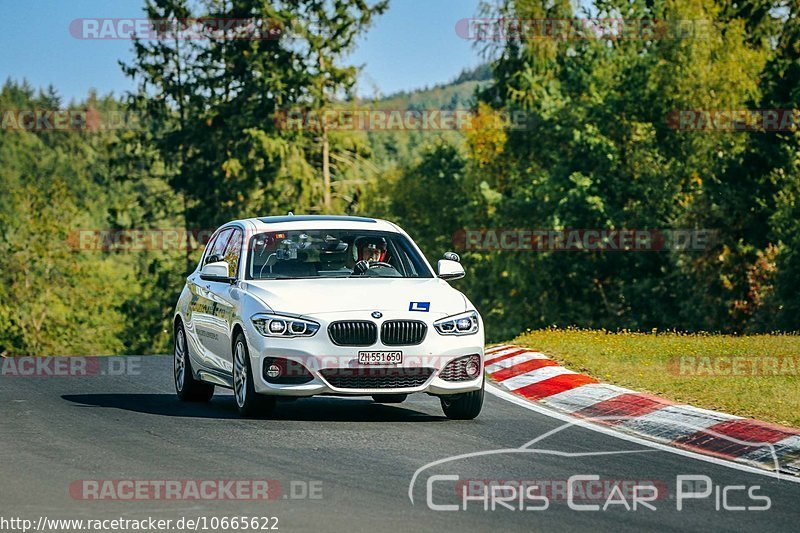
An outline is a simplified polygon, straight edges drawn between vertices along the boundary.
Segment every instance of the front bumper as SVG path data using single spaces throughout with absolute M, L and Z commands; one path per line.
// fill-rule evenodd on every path
M 482 329 L 474 335 L 458 336 L 439 335 L 429 324 L 428 332 L 423 342 L 414 346 L 385 346 L 380 341 L 368 347 L 338 346 L 332 343 L 327 332 L 327 323 L 323 323 L 315 336 L 308 338 L 266 338 L 252 329 L 246 332 L 250 349 L 250 356 L 256 392 L 269 395 L 303 397 L 326 394 L 361 396 L 365 395 L 427 393 L 434 395 L 452 395 L 478 390 L 483 386 L 484 337 Z M 352 380 L 347 387 L 337 386 L 329 373 L 343 373 L 347 375 L 358 375 L 363 372 L 381 373 L 384 369 L 388 372 L 404 372 L 423 377 L 415 380 L 415 386 L 381 387 L 354 387 Z M 311 373 L 311 380 L 301 384 L 283 384 L 271 383 L 266 380 L 263 371 L 265 358 L 276 358 L 290 360 L 301 364 Z M 442 369 L 451 361 L 469 355 L 478 355 L 480 359 L 480 371 L 474 379 L 463 381 L 447 381 L 440 376 Z M 358 351 L 402 351 L 403 363 L 396 365 L 359 365 L 358 360 Z

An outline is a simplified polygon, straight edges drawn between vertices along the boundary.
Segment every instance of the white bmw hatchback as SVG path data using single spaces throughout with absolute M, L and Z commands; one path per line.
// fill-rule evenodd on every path
M 305 397 L 316 395 L 372 396 L 377 403 L 402 403 L 410 393 L 426 393 L 439 397 L 446 417 L 457 419 L 474 419 L 481 411 L 484 392 L 484 335 L 482 319 L 470 301 L 447 282 L 465 276 L 456 254 L 444 254 L 436 274 L 409 235 L 392 223 L 377 219 L 342 216 L 295 216 L 291 215 L 240 220 L 223 225 L 211 238 L 196 270 L 188 277 L 177 304 L 174 319 L 174 382 L 179 398 L 190 401 L 209 401 L 216 385 L 233 389 L 238 410 L 245 416 L 264 415 L 274 408 L 278 396 Z

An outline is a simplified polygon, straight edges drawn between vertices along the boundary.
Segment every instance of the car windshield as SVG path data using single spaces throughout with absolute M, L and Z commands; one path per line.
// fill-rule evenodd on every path
M 415 248 L 407 238 L 397 233 L 355 230 L 314 230 L 269 231 L 251 237 L 248 258 L 247 279 L 287 279 L 371 277 L 433 278 L 431 271 Z

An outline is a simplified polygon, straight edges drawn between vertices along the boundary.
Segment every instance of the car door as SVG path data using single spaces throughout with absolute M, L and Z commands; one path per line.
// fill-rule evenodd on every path
M 229 240 L 235 228 L 224 228 L 209 243 L 201 261 L 200 268 L 186 279 L 191 293 L 192 328 L 199 346 L 200 358 L 204 367 L 213 370 L 221 368 L 218 355 L 225 337 L 224 333 L 225 323 L 220 310 L 221 303 L 219 297 L 215 294 L 220 290 L 215 286 L 221 283 L 202 280 L 200 276 L 202 269 L 206 264 L 222 260 Z
M 233 368 L 232 339 L 231 334 L 234 322 L 240 311 L 240 298 L 241 292 L 238 282 L 232 283 L 212 282 L 212 291 L 214 299 L 217 303 L 216 312 L 222 328 L 219 332 L 219 340 L 215 347 L 214 355 L 217 368 L 227 373 L 232 373 Z M 222 260 L 228 263 L 230 277 L 238 280 L 243 245 L 244 233 L 242 229 L 237 227 L 233 231 L 223 252 Z

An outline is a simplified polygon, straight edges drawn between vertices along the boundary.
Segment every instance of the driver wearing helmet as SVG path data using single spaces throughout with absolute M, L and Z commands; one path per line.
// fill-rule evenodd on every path
M 358 261 L 377 262 L 385 262 L 386 254 L 387 247 L 385 239 L 381 237 L 375 238 L 366 237 L 357 240 Z
M 354 270 L 354 275 L 383 276 L 389 276 L 394 277 L 399 276 L 399 272 L 387 262 L 388 254 L 386 240 L 382 237 L 362 237 L 355 240 L 355 251 L 357 255 L 357 261 Z

